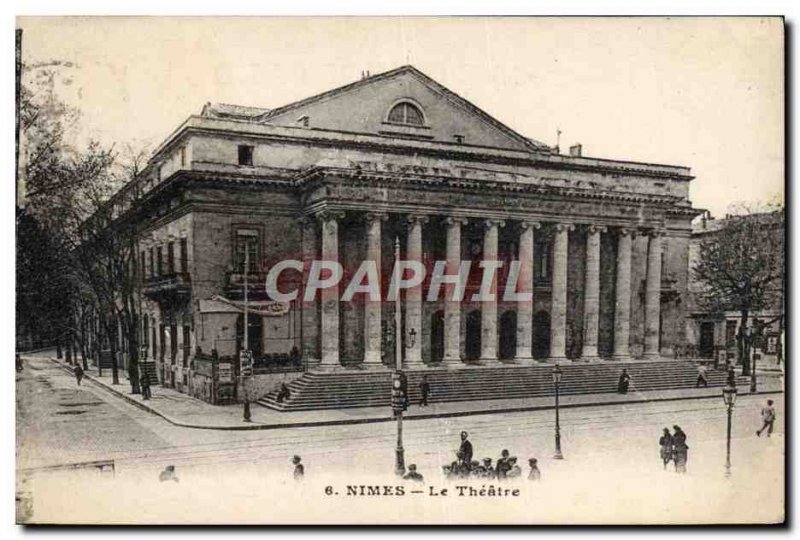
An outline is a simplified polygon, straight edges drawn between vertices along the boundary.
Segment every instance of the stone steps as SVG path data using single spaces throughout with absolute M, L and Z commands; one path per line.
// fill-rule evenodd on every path
M 411 403 L 419 401 L 419 383 L 426 374 L 431 387 L 430 402 L 445 402 L 553 396 L 555 391 L 552 379 L 553 365 L 520 366 L 516 365 L 502 365 L 494 367 L 471 367 L 436 370 L 429 369 L 406 371 Z M 275 391 L 260 399 L 258 403 L 274 410 L 291 411 L 380 406 L 389 406 L 391 393 L 391 372 L 387 370 L 345 370 L 332 372 L 308 372 L 288 385 L 292 396 L 285 403 L 277 403 Z M 666 360 L 651 362 L 572 364 L 560 366 L 563 373 L 560 388 L 561 395 L 615 392 L 619 375 L 624 366 L 633 379 L 628 392 L 689 388 L 694 387 L 697 377 L 696 364 L 688 361 Z M 708 386 L 724 386 L 726 379 L 725 371 L 708 371 Z

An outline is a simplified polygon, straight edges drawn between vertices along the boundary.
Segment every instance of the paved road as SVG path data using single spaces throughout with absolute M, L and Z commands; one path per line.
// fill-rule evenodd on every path
M 276 486 L 291 483 L 291 455 L 300 453 L 306 466 L 308 486 L 319 496 L 326 485 L 344 493 L 347 483 L 394 483 L 393 468 L 396 426 L 391 423 L 247 432 L 209 431 L 175 427 L 89 384 L 77 389 L 74 379 L 47 361 L 29 361 L 22 376 L 18 376 L 18 467 L 96 459 L 114 459 L 118 467 L 114 482 L 152 483 L 166 464 L 175 465 L 183 487 L 189 485 L 244 498 L 274 498 Z M 405 460 L 416 463 L 429 483 L 442 483 L 441 466 L 452 461 L 461 430 L 469 430 L 477 458 L 497 458 L 503 448 L 508 448 L 526 470 L 527 457 L 538 457 L 545 478 L 553 485 L 579 487 L 570 504 L 621 497 L 640 502 L 639 490 L 651 497 L 679 477 L 674 472 L 661 470 L 657 443 L 661 428 L 679 424 L 689 436 L 689 473 L 692 495 L 679 497 L 686 513 L 693 511 L 690 502 L 699 496 L 705 506 L 743 489 L 769 503 L 770 510 L 780 505 L 782 493 L 783 398 L 775 398 L 780 417 L 772 439 L 754 437 L 764 396 L 741 397 L 735 409 L 733 436 L 733 484 L 721 485 L 725 446 L 725 409 L 721 399 L 568 409 L 561 414 L 564 461 L 552 460 L 554 421 L 552 411 L 411 421 L 404 424 Z M 203 497 L 192 506 L 196 510 L 209 502 Z M 733 510 L 737 501 L 733 499 L 725 506 Z M 559 515 L 552 510 L 545 518 Z

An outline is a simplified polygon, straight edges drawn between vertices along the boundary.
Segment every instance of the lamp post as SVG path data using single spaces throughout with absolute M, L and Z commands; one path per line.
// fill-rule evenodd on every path
M 737 397 L 737 390 L 735 386 L 731 385 L 727 385 L 722 389 L 723 399 L 727 409 L 727 423 L 726 452 L 725 476 L 730 478 L 731 472 L 730 452 L 731 444 L 732 411 Z
M 245 245 L 244 276 L 243 321 L 243 349 L 240 353 L 240 362 L 241 384 L 243 399 L 243 422 L 251 422 L 251 412 L 248 391 L 248 386 L 247 382 L 252 368 L 252 360 L 249 348 L 249 339 L 248 288 L 248 275 L 250 262 L 249 257 L 249 243 L 250 239 L 248 236 Z
M 559 393 L 561 378 L 563 373 L 558 364 L 557 363 L 553 370 L 552 375 L 555 388 L 555 450 L 554 459 L 558 459 L 560 460 L 564 459 L 561 449 L 560 422 L 559 415 Z
M 403 411 L 405 407 L 406 392 L 407 392 L 405 375 L 402 372 L 402 345 L 400 296 L 399 291 L 395 301 L 395 330 L 394 334 L 395 340 L 396 371 L 397 375 L 396 383 L 400 385 L 401 402 L 395 408 L 395 412 L 397 419 L 397 444 L 396 449 L 395 472 L 398 476 L 403 476 L 405 472 L 403 440 Z M 400 255 L 400 250 L 399 237 L 396 237 L 394 250 L 395 268 L 395 282 L 398 284 L 400 276 L 398 271 Z

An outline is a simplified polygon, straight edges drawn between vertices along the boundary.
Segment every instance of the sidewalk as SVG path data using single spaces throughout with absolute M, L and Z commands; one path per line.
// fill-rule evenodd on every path
M 145 401 L 138 395 L 130 394 L 130 386 L 120 371 L 120 384 L 112 386 L 110 370 L 105 370 L 101 378 L 93 368 L 85 373 L 85 379 L 135 406 L 161 417 L 175 426 L 198 429 L 231 430 L 254 430 L 385 422 L 394 420 L 389 407 L 376 407 L 315 411 L 280 412 L 265 408 L 255 403 L 251 404 L 251 422 L 247 423 L 242 421 L 242 405 L 215 406 L 168 388 L 152 386 L 152 399 Z M 404 420 L 413 420 L 486 414 L 545 410 L 554 409 L 553 397 L 536 397 L 534 398 L 436 403 L 424 408 L 412 405 L 404 415 Z M 628 395 L 612 393 L 561 396 L 559 408 L 568 408 L 698 399 L 721 399 L 721 387 L 637 392 L 633 389 Z M 781 378 L 773 376 L 760 378 L 758 394 L 783 393 L 783 383 Z M 71 367 L 53 358 L 46 358 L 71 374 Z M 738 386 L 739 395 L 750 395 L 748 387 Z

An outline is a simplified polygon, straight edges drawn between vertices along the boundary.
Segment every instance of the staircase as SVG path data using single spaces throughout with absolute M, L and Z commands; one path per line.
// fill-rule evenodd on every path
M 423 375 L 427 375 L 431 390 L 430 403 L 443 402 L 540 397 L 553 396 L 552 365 L 518 366 L 514 364 L 495 367 L 471 367 L 454 369 L 406 371 L 410 403 L 419 401 L 419 384 Z M 270 392 L 256 403 L 268 408 L 281 411 L 293 411 L 381 406 L 390 407 L 391 395 L 391 371 L 344 370 L 329 373 L 309 371 L 287 385 L 292 396 L 282 404 L 276 401 L 277 392 Z M 697 377 L 696 364 L 690 361 L 663 360 L 661 361 L 562 365 L 561 395 L 616 392 L 618 377 L 624 367 L 632 378 L 628 392 L 694 388 Z M 723 387 L 727 378 L 724 370 L 708 371 L 707 376 L 709 386 Z

